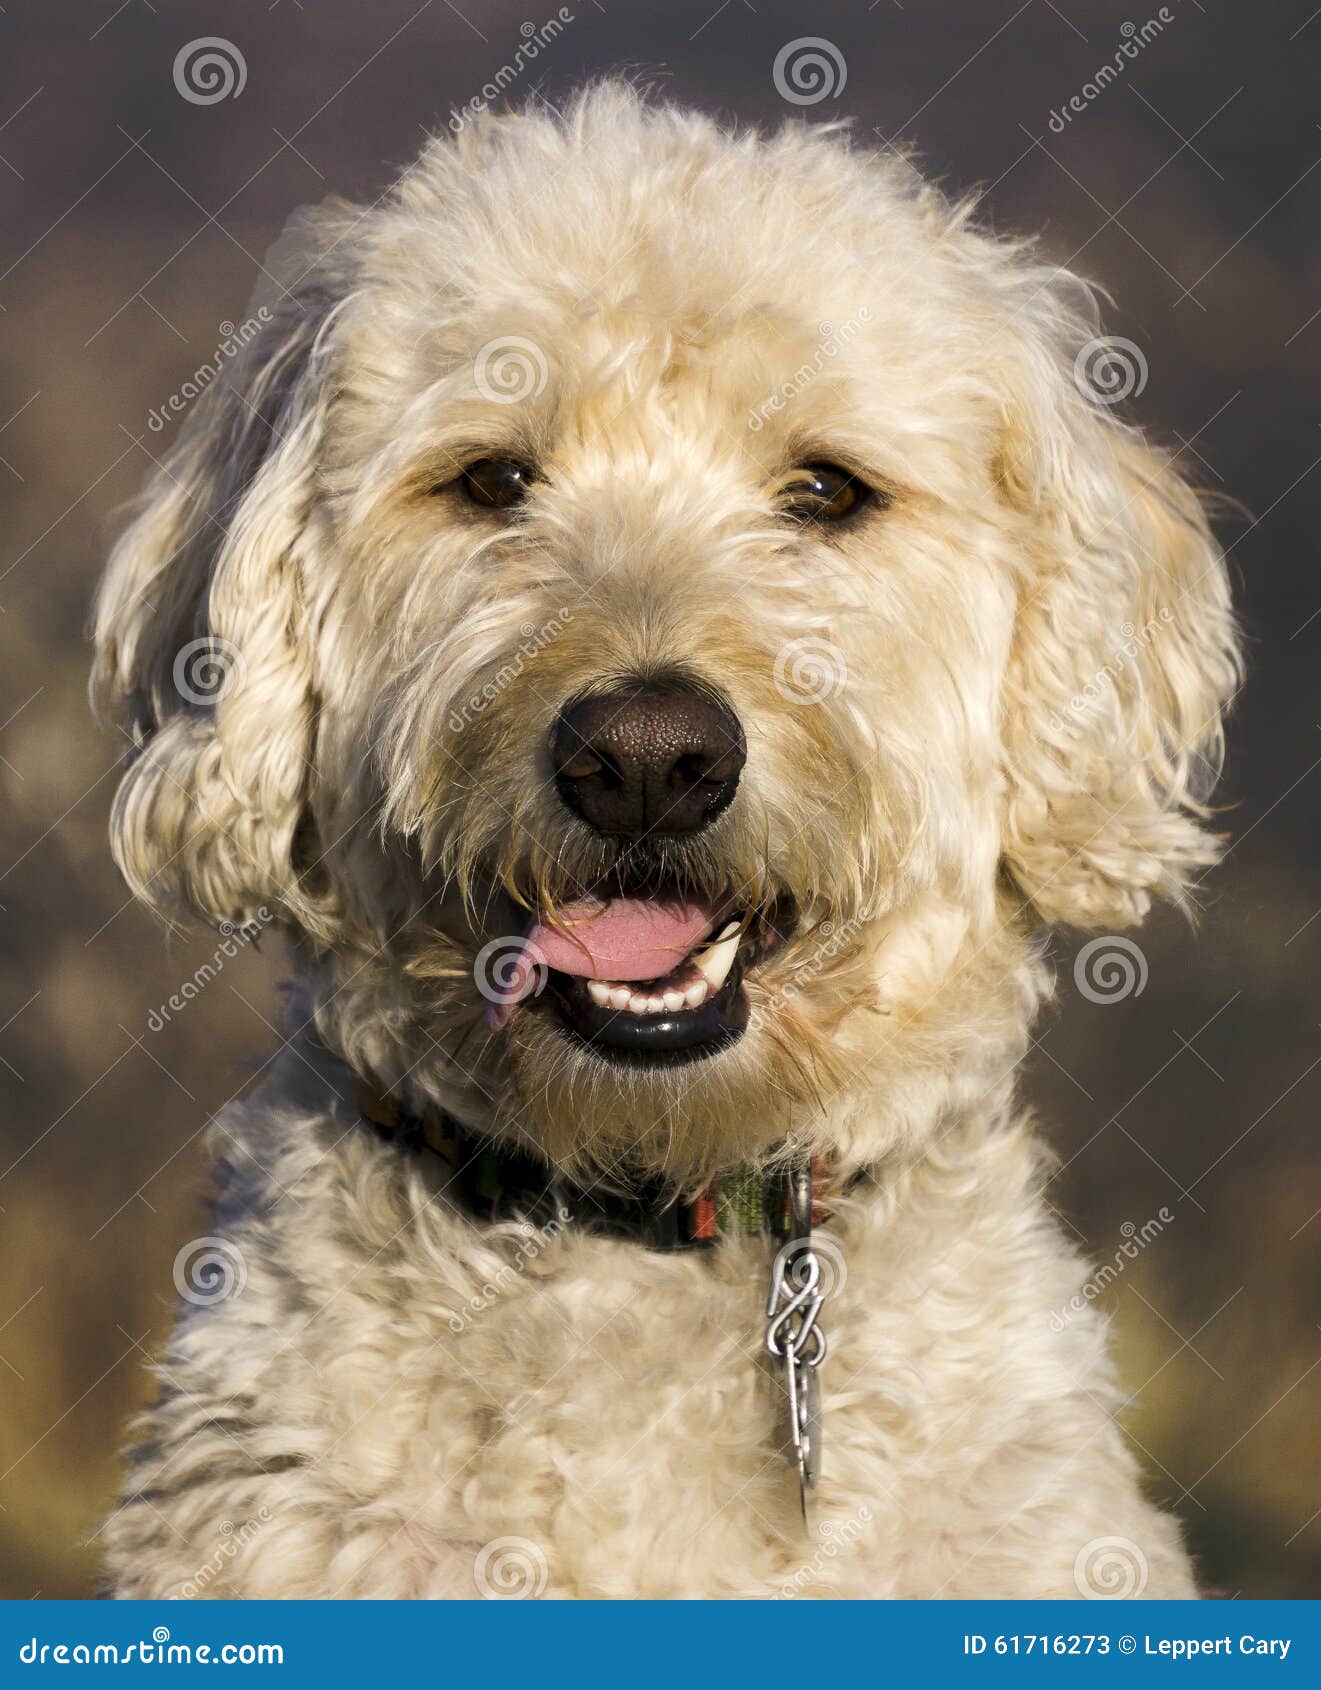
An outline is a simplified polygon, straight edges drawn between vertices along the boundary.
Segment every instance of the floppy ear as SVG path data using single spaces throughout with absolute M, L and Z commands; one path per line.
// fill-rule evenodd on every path
M 1042 919 L 1089 927 L 1124 926 L 1143 919 L 1154 894 L 1184 902 L 1192 875 L 1215 859 L 1220 845 L 1204 826 L 1222 752 L 1221 716 L 1238 683 L 1239 659 L 1225 564 L 1197 496 L 1166 456 L 1116 419 L 1088 381 L 1084 354 L 1111 360 L 1141 356 L 1136 349 L 1084 338 L 1088 326 L 1058 307 L 1021 360 L 1004 461 L 1006 490 L 1027 518 L 1016 632 L 1005 691 L 1006 865 Z M 1101 372 L 1117 382 L 1137 373 L 1113 362 Z
M 93 697 L 134 743 L 114 806 L 111 829 L 115 858 L 134 892 L 163 911 L 182 904 L 213 921 L 248 919 L 265 902 L 276 912 L 299 901 L 290 853 L 312 757 L 315 704 L 312 646 L 304 606 L 301 553 L 314 489 L 316 457 L 328 401 L 327 350 L 320 339 L 332 302 L 322 286 L 299 291 L 263 317 L 266 324 L 200 398 L 143 495 L 138 516 L 114 548 L 97 601 Z

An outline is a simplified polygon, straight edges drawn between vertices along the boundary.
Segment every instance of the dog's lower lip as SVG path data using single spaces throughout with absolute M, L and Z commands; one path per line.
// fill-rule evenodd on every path
M 546 999 L 563 1032 L 606 1058 L 632 1065 L 691 1062 L 712 1056 L 738 1042 L 748 1025 L 749 1005 L 737 965 L 721 990 L 694 1009 L 639 1015 L 598 1005 L 591 998 L 582 979 L 555 971 L 550 972 Z

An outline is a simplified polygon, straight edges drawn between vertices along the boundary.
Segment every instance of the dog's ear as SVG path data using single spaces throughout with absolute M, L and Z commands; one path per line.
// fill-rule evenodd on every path
M 1239 660 L 1225 564 L 1199 499 L 1168 456 L 1117 420 L 1107 401 L 1146 371 L 1136 346 L 1086 339 L 1083 321 L 1040 289 L 1039 319 L 1014 363 L 1003 463 L 1003 489 L 1025 519 L 1016 630 L 1004 701 L 1006 812 L 1004 857 L 1011 874 L 1042 919 L 1091 928 L 1128 925 L 1144 917 L 1154 894 L 1183 902 L 1192 876 L 1218 855 L 1205 807 L 1220 767 L 1222 713 L 1238 684 Z
M 313 278 L 243 326 L 259 329 L 200 397 L 143 495 L 138 514 L 113 551 L 98 598 L 93 698 L 134 744 L 114 805 L 111 828 L 115 858 L 134 892 L 162 910 L 187 906 L 210 921 L 247 920 L 265 903 L 276 913 L 299 903 L 291 853 L 313 754 L 315 687 L 302 558 L 315 484 L 317 453 L 329 400 L 325 330 L 335 301 L 323 278 Z

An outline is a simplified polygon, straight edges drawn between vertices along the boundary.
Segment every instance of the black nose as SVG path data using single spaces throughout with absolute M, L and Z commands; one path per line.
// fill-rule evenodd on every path
M 738 718 L 716 696 L 680 678 L 629 681 L 611 691 L 586 695 L 566 704 L 552 734 L 551 751 L 557 788 L 566 805 L 601 834 L 625 838 L 695 833 L 713 821 L 732 801 L 746 757 L 746 741 Z

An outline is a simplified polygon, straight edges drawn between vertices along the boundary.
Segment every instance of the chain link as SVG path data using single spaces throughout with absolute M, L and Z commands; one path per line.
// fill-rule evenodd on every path
M 803 1518 L 806 1523 L 820 1470 L 820 1393 L 818 1371 L 827 1354 L 827 1338 L 819 1318 L 825 1298 L 821 1260 L 811 1245 L 811 1190 L 809 1174 L 805 1192 L 800 1184 L 793 1192 L 793 1221 L 802 1235 L 789 1239 L 778 1251 L 772 1268 L 765 1339 L 766 1351 L 783 1365 L 793 1463 L 796 1467 Z

